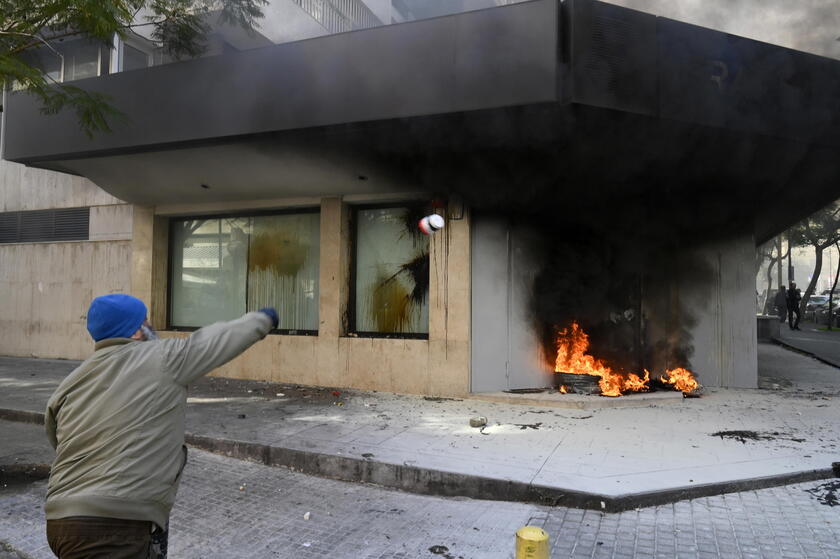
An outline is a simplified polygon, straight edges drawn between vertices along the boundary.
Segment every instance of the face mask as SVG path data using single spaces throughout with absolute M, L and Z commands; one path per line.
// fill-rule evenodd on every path
M 157 334 L 154 329 L 149 326 L 141 325 L 140 329 L 144 336 L 144 341 L 151 341 L 159 339 Z

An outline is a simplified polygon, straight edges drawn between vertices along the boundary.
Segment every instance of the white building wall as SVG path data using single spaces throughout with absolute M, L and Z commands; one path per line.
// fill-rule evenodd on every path
M 84 207 L 90 207 L 90 241 L 0 244 L 0 355 L 54 358 L 83 359 L 91 354 L 93 343 L 86 330 L 86 310 L 92 298 L 100 294 L 131 291 L 132 207 L 111 196 L 86 179 L 65 174 L 35 169 L 0 160 L 0 211 L 5 212 Z

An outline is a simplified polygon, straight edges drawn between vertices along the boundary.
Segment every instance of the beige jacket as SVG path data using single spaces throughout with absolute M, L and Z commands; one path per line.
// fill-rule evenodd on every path
M 63 380 L 47 404 L 45 424 L 47 436 L 57 452 L 50 475 L 46 504 L 46 519 L 57 519 L 72 516 L 90 516 L 153 521 L 162 528 L 166 525 L 185 463 L 184 423 L 188 384 L 241 354 L 271 330 L 271 319 L 263 313 L 251 312 L 239 319 L 202 328 L 186 338 L 145 341 L 117 338 L 96 342 L 94 354 Z

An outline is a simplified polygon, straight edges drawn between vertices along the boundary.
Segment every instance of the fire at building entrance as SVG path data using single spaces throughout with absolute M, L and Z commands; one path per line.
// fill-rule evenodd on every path
M 701 389 L 698 371 L 692 369 L 694 315 L 685 285 L 709 283 L 709 271 L 701 259 L 692 259 L 689 251 L 681 251 L 665 245 L 620 237 L 607 238 L 591 230 L 575 235 L 550 228 L 542 231 L 521 219 L 519 224 L 509 218 L 476 216 L 473 234 L 473 301 L 482 296 L 484 304 L 473 308 L 473 391 L 522 390 L 550 387 L 562 393 L 593 394 L 610 397 L 660 390 L 679 391 L 688 396 L 698 396 Z M 699 297 L 700 303 L 712 295 L 706 292 Z
M 574 391 L 592 392 L 591 388 L 580 390 L 577 386 L 582 383 L 586 386 L 586 381 L 572 377 L 588 376 L 597 379 L 598 390 L 601 395 L 615 397 L 632 392 L 646 392 L 652 389 L 650 370 L 644 370 L 643 375 L 619 369 L 614 369 L 589 353 L 589 337 L 577 322 L 572 322 L 571 326 L 558 331 L 556 338 L 557 351 L 555 365 L 560 393 Z M 700 387 L 692 372 L 682 367 L 677 367 L 665 371 L 658 378 L 659 382 L 687 394 L 696 394 Z

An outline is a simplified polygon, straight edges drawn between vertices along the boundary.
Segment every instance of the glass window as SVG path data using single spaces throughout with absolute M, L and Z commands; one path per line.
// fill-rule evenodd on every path
M 99 55 L 100 48 L 98 44 L 84 40 L 79 40 L 63 44 L 60 49 L 64 56 L 64 81 L 70 81 L 83 79 L 98 76 L 100 60 Z
M 423 214 L 422 210 L 404 207 L 360 209 L 356 212 L 355 290 L 354 311 L 356 332 L 386 334 L 428 334 L 429 248 L 429 238 L 418 230 L 417 222 Z
M 149 55 L 141 50 L 134 47 L 126 43 L 123 43 L 122 48 L 122 54 L 121 71 L 126 71 L 145 68 L 149 66 Z
M 175 327 L 199 327 L 219 321 L 237 318 L 246 312 L 269 306 L 278 309 L 279 329 L 286 331 L 318 331 L 319 213 L 314 213 L 179 220 L 173 222 L 172 232 L 171 325 Z
M 46 47 L 37 48 L 25 51 L 21 54 L 21 58 L 28 64 L 32 65 L 40 69 L 45 75 L 49 82 L 60 82 L 62 79 L 62 56 L 53 50 Z
M 319 213 L 253 217 L 248 262 L 248 310 L 255 310 L 268 306 L 278 309 L 279 330 L 305 330 L 314 331 L 318 329 L 318 308 L 319 240 L 320 232 Z

